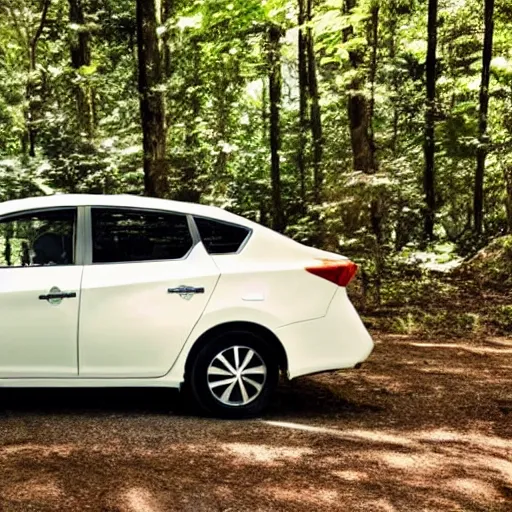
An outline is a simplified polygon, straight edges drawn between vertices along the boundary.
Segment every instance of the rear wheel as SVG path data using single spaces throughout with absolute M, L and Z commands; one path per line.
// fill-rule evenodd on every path
M 258 414 L 267 406 L 278 381 L 279 370 L 276 357 L 271 347 L 264 339 L 251 332 L 243 331 L 233 331 L 221 334 L 201 349 L 193 362 L 188 383 L 190 389 L 195 399 L 203 410 L 216 416 L 232 418 L 253 416 Z

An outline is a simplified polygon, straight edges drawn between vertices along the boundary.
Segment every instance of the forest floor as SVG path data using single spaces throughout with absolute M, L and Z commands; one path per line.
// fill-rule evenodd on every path
M 0 511 L 87 511 L 121 512 L 216 511 L 383 511 L 459 511 L 504 512 L 512 510 L 512 339 L 496 336 L 438 341 L 406 335 L 390 335 L 374 332 L 377 347 L 363 369 L 302 378 L 281 387 L 268 414 L 258 420 L 224 421 L 193 417 L 184 412 L 176 393 L 163 390 L 2 390 L 0 394 Z

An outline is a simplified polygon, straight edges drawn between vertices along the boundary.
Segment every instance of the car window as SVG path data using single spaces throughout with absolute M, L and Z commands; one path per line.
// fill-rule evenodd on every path
M 13 267 L 59 265 L 70 265 L 75 263 L 76 227 L 76 208 L 58 210 L 34 212 L 28 212 L 0 220 L 0 267 Z
M 93 263 L 138 262 L 142 261 L 171 260 L 183 258 L 191 249 L 193 242 L 185 215 L 141 210 L 102 208 L 92 208 Z
M 236 253 L 240 248 L 250 233 L 249 229 L 244 227 L 204 218 L 198 217 L 195 220 L 201 239 L 208 253 L 213 254 L 223 254 Z

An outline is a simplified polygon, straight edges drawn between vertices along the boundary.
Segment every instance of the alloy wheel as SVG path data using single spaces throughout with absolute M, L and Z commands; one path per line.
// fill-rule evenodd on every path
M 208 367 L 207 374 L 208 387 L 215 399 L 226 406 L 235 407 L 244 406 L 255 400 L 263 390 L 267 375 L 267 368 L 263 359 L 254 349 L 244 346 L 235 345 L 224 350 L 215 356 Z

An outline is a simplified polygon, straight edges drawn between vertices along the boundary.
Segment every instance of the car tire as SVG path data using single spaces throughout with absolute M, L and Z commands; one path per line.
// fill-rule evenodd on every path
M 203 411 L 210 415 L 223 418 L 246 418 L 256 416 L 267 406 L 279 380 L 279 368 L 275 352 L 265 339 L 250 331 L 230 331 L 218 335 L 199 350 L 195 357 L 186 383 L 195 401 Z

